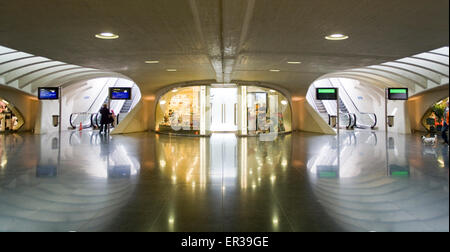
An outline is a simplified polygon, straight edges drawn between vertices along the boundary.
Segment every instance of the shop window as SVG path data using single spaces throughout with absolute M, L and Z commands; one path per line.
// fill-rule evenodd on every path
M 189 87 L 174 89 L 170 91 L 161 97 L 157 105 L 156 118 L 156 131 L 164 133 L 165 132 L 185 134 L 191 134 L 198 135 L 200 132 L 200 86 L 195 86 L 193 87 Z
M 156 121 L 155 130 L 161 133 L 172 133 L 186 135 L 206 135 L 216 132 L 232 132 L 244 135 L 259 135 L 269 133 L 282 133 L 291 131 L 291 109 L 287 98 L 279 92 L 273 89 L 253 86 L 240 86 L 231 84 L 225 85 L 213 84 L 215 85 L 195 86 L 175 88 L 169 91 L 160 97 L 157 103 L 155 117 Z
M 247 126 L 249 135 L 258 135 L 262 133 L 276 132 L 281 133 L 291 131 L 291 110 L 287 98 L 279 92 L 271 89 L 252 86 L 247 87 Z
M 18 130 L 23 126 L 24 122 L 23 118 L 19 111 L 10 103 L 4 99 L 0 98 L 0 132 L 16 131 Z
M 447 98 L 440 101 L 436 103 L 429 109 L 427 111 L 424 115 L 422 119 L 422 124 L 425 129 L 429 132 L 433 133 L 440 132 L 442 128 L 443 124 L 444 117 L 444 113 L 446 106 L 446 105 L 449 100 L 448 96 Z

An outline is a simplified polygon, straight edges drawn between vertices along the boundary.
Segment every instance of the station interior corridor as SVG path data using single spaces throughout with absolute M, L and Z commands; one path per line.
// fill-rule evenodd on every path
M 114 136 L 101 135 L 93 131 L 63 132 L 60 140 L 58 134 L 50 135 L 14 134 L 0 136 L 0 231 L 304 231 L 448 231 L 449 192 L 448 183 L 448 145 L 424 146 L 419 135 L 389 134 L 387 143 L 384 133 L 369 131 L 350 131 L 341 133 L 340 137 L 307 133 L 296 133 L 278 136 L 275 141 L 265 142 L 255 137 L 237 137 L 233 134 L 214 134 L 209 138 L 187 137 L 173 137 L 151 133 L 142 133 Z
M 225 240 L 231 232 L 254 232 L 259 236 L 280 236 L 280 240 L 269 239 L 270 246 L 282 243 L 298 245 L 303 240 L 271 232 L 449 232 L 449 56 L 449 0 L 365 0 L 153 0 L 149 1 L 97 0 L 52 1 L 13 0 L 0 2 L 0 232 L 162 232 L 174 239 L 166 242 L 156 234 L 151 235 L 155 242 L 169 250 L 180 243 L 178 232 L 193 238 L 205 237 Z M 254 246 L 260 237 L 239 234 Z M 187 232 L 206 232 L 197 236 Z

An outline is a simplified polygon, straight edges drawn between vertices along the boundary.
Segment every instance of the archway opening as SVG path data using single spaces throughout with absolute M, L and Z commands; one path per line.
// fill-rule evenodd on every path
M 292 131 L 291 120 L 291 108 L 289 100 L 280 92 L 274 89 L 256 86 L 249 86 L 230 84 L 212 84 L 208 85 L 204 85 L 177 87 L 168 90 L 159 97 L 156 107 L 155 116 L 156 122 L 155 127 L 155 131 L 161 133 L 187 135 L 196 135 L 203 136 L 221 132 L 230 132 L 240 135 L 245 135 L 256 136 L 269 133 L 288 133 Z

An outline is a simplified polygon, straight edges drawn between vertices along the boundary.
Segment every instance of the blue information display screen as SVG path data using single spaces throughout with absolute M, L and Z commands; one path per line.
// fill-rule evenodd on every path
M 41 100 L 58 100 L 59 98 L 59 88 L 57 87 L 50 87 L 46 88 L 38 88 L 38 99 Z
M 127 88 L 116 87 L 112 88 L 109 88 L 110 99 L 113 100 L 130 100 L 131 98 L 131 88 Z

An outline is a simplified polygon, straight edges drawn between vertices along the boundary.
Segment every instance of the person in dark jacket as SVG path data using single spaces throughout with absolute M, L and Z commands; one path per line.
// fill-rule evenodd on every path
M 105 132 L 106 134 L 107 130 L 107 126 L 110 122 L 110 120 L 111 114 L 107 105 L 108 104 L 104 104 L 102 108 L 100 109 L 99 113 L 101 114 L 100 127 L 100 133 Z

